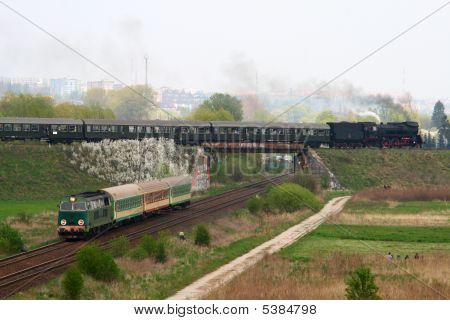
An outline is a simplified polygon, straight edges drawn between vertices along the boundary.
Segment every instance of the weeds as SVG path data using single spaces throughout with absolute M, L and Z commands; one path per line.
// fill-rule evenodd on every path
M 431 201 L 435 200 L 446 201 L 450 201 L 450 187 L 446 186 L 439 187 L 432 188 L 426 187 L 418 187 L 403 189 L 395 188 L 397 189 L 372 188 L 362 191 L 354 195 L 352 201 L 371 200 L 379 200 L 402 201 L 402 202 L 409 201 Z
M 5 223 L 0 223 L 0 251 L 9 254 L 20 252 L 24 246 L 24 243 L 20 234 L 17 230 L 13 229 L 12 227 Z
M 120 257 L 124 255 L 128 252 L 130 245 L 128 238 L 123 235 L 119 237 L 114 239 L 111 243 L 111 248 L 110 250 L 113 257 Z

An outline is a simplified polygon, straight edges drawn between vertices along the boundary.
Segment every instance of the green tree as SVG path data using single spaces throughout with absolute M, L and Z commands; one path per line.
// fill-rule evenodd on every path
M 347 287 L 346 290 L 346 296 L 348 300 L 379 300 L 380 298 L 378 295 L 378 288 L 375 283 L 375 276 L 371 272 L 370 268 L 366 267 L 361 267 L 350 273 L 346 280 Z
M 233 116 L 233 120 L 237 121 L 241 121 L 243 118 L 243 111 L 241 101 L 235 97 L 228 94 L 216 93 L 201 104 L 200 107 L 204 107 L 209 110 L 213 112 L 218 112 L 221 108 L 227 111 Z
M 30 94 L 17 94 L 8 92 L 4 95 L 0 101 L 0 112 L 3 116 L 10 117 L 54 117 L 53 100 L 51 97 L 41 96 L 34 96 Z
M 154 93 L 151 87 L 143 85 L 136 86 L 128 87 L 118 90 L 108 92 L 106 107 L 112 109 L 116 115 L 118 119 L 129 120 L 142 120 L 149 119 L 149 113 L 154 107 L 153 103 L 154 99 Z
M 338 118 L 331 110 L 327 110 L 318 114 L 316 118 L 316 122 L 319 123 L 335 122 L 339 119 Z
M 432 124 L 433 126 L 438 128 L 441 127 L 442 121 L 445 115 L 445 107 L 441 101 L 437 101 L 434 107 L 434 108 L 431 120 L 432 120 Z
M 102 88 L 94 88 L 88 90 L 83 98 L 83 103 L 86 105 L 103 107 L 107 107 L 108 98 L 108 94 L 106 90 Z
M 82 276 L 78 268 L 73 266 L 73 267 L 69 268 L 64 274 L 62 282 L 63 290 L 65 294 L 65 296 L 69 299 L 78 299 L 80 296 L 82 289 L 84 285 L 84 281 Z
M 223 108 L 221 108 L 217 111 L 213 111 L 204 106 L 200 106 L 191 113 L 187 118 L 188 120 L 207 121 L 233 121 L 234 119 L 232 114 L 228 111 Z

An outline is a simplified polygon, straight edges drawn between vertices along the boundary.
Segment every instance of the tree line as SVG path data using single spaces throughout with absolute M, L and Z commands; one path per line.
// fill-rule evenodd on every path
M 445 106 L 441 101 L 437 101 L 434 107 L 431 119 L 431 123 L 433 127 L 437 128 L 437 134 L 432 135 L 430 131 L 426 132 L 424 136 L 424 147 L 429 148 L 450 148 L 450 123 L 448 117 L 445 112 Z

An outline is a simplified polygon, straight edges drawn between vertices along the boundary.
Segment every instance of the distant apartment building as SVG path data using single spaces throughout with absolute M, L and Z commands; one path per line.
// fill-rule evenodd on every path
M 25 77 L 20 78 L 18 77 L 12 78 L 4 77 L 0 77 L 0 96 L 6 92 L 25 93 L 46 95 L 50 95 L 50 88 L 48 79 Z
M 158 95 L 158 99 L 162 108 L 170 109 L 187 108 L 191 110 L 195 108 L 205 101 L 210 95 L 201 91 L 193 91 L 182 89 L 183 90 L 175 89 L 171 89 L 167 87 L 164 87 L 159 90 Z
M 106 90 L 113 90 L 115 85 L 114 81 L 106 80 L 102 80 L 98 81 L 88 81 L 87 84 L 87 90 L 98 88 Z
M 50 91 L 52 96 L 59 99 L 75 99 L 81 96 L 83 84 L 81 80 L 76 79 L 72 78 L 62 78 L 58 79 L 50 79 Z

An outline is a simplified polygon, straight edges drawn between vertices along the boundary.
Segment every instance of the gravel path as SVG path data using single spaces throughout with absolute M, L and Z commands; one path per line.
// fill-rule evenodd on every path
M 272 254 L 289 245 L 318 227 L 322 223 L 332 215 L 339 213 L 342 209 L 344 205 L 351 197 L 347 196 L 331 199 L 320 212 L 310 217 L 299 224 L 292 227 L 282 233 L 276 237 L 264 243 L 216 270 L 206 275 L 167 299 L 172 300 L 180 300 L 201 299 L 213 290 L 227 283 L 236 276 L 261 260 L 266 255 Z

